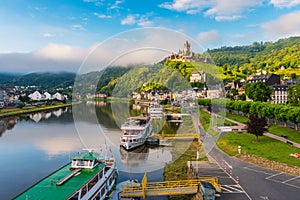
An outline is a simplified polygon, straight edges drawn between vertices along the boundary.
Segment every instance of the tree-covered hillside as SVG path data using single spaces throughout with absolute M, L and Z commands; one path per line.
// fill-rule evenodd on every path
M 0 74 L 1 81 L 0 82 L 0 86 L 36 86 L 40 89 L 50 90 L 58 88 L 64 88 L 73 85 L 76 74 L 75 73 L 65 72 L 54 73 L 52 72 L 47 72 L 43 73 L 32 73 L 24 75 Z
M 207 51 L 216 65 L 223 67 L 225 74 L 227 70 L 233 72 L 239 72 L 245 75 L 254 73 L 260 70 L 266 70 L 271 73 L 284 74 L 290 76 L 290 74 L 295 73 L 299 76 L 300 74 L 300 37 L 289 37 L 291 38 L 281 39 L 276 42 L 255 42 L 251 45 L 247 46 L 226 47 L 222 47 L 218 49 L 209 50 Z M 284 71 L 280 68 L 285 69 L 290 69 Z

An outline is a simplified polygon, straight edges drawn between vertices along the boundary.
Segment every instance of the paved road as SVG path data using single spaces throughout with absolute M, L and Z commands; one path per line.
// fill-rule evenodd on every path
M 210 161 L 216 161 L 221 168 L 225 168 L 223 167 L 226 166 L 226 171 L 230 173 L 230 169 L 234 178 L 238 175 L 239 183 L 248 195 L 248 199 L 259 200 L 263 200 L 261 199 L 270 200 L 300 199 L 300 177 L 267 169 L 251 164 L 247 163 L 235 158 L 229 156 L 222 151 L 216 146 L 215 142 L 215 138 L 209 135 L 202 129 L 198 129 L 201 139 L 202 137 L 204 149 Z M 198 116 L 196 114 L 192 114 L 195 122 L 199 122 Z

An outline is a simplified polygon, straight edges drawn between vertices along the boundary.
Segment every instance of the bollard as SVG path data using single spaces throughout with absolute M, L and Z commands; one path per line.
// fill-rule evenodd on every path
M 230 170 L 230 175 L 232 178 L 232 170 Z
M 237 175 L 236 179 L 236 183 L 239 184 L 239 177 Z
M 224 165 L 224 172 L 226 172 L 226 165 Z

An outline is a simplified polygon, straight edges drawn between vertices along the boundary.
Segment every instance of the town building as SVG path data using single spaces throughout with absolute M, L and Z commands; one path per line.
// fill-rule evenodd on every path
M 288 86 L 286 85 L 273 85 L 272 88 L 273 90 L 272 99 L 271 103 L 275 104 L 279 104 L 281 103 L 286 104 L 288 100 L 287 97 L 288 96 L 287 91 Z
M 267 87 L 268 86 L 271 86 L 276 84 L 280 84 L 280 76 L 275 74 L 260 74 L 262 75 L 257 75 L 250 77 L 249 82 L 250 83 L 254 83 L 260 81 L 265 83 Z
M 196 82 L 200 82 L 202 83 L 206 82 L 206 73 L 203 71 L 198 71 L 196 72 L 192 72 L 190 75 L 190 82 L 192 83 Z
M 36 91 L 28 95 L 28 96 L 30 99 L 38 101 L 43 100 L 43 95 L 38 91 Z

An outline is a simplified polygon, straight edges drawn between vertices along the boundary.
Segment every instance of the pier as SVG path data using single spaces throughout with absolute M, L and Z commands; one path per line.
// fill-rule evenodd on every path
M 143 179 L 141 183 L 135 183 L 133 184 L 131 183 L 123 185 L 119 193 L 121 197 L 126 198 L 137 197 L 141 197 L 144 199 L 149 196 L 156 196 L 171 195 L 194 194 L 201 193 L 201 190 L 199 188 L 199 184 L 204 181 L 204 182 L 208 182 L 212 184 L 216 189 L 216 191 L 221 192 L 221 187 L 219 183 L 218 185 L 218 178 L 214 177 L 199 177 L 198 179 L 188 180 L 169 181 L 159 182 L 147 182 L 147 177 L 145 172 Z

